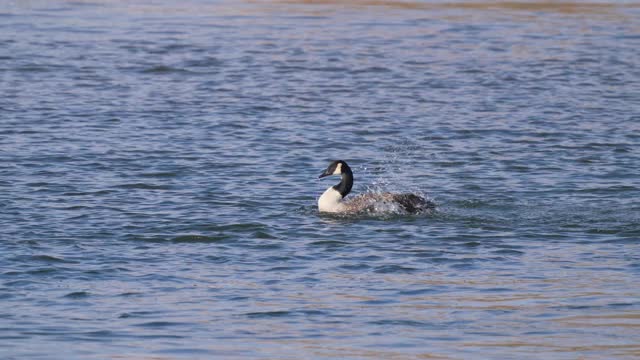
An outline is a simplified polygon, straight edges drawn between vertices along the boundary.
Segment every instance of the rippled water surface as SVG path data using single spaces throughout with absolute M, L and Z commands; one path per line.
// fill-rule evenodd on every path
M 335 359 L 579 359 L 637 359 L 640 355 L 640 9 L 637 2 L 573 2 L 267 1 L 0 1 L 0 357 L 4 359 L 206 358 Z M 437 213 L 421 215 L 324 216 L 317 212 L 316 199 L 334 180 L 316 179 L 332 159 L 348 160 L 355 173 L 354 195 L 370 191 L 409 191 L 426 195 L 438 204 Z

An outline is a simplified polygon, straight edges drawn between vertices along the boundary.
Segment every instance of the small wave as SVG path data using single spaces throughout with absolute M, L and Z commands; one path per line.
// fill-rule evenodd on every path
M 124 184 L 116 186 L 117 188 L 128 189 L 134 189 L 153 190 L 167 190 L 171 188 L 170 186 L 164 185 L 158 185 L 142 183 L 132 183 L 130 184 Z
M 100 191 L 95 191 L 91 192 L 91 191 L 86 192 L 76 191 L 66 192 L 61 195 L 66 196 L 96 196 L 107 195 L 115 191 L 111 190 L 98 190 Z
M 491 253 L 498 255 L 512 255 L 516 256 L 523 255 L 524 253 L 524 252 L 512 249 L 502 249 L 494 251 Z
M 152 311 L 132 311 L 130 312 L 126 312 L 119 315 L 119 318 L 129 318 L 133 317 L 138 318 L 142 318 L 150 316 L 154 316 L 158 315 L 158 312 Z
M 147 178 L 170 178 L 178 176 L 178 172 L 153 172 L 149 173 L 143 173 L 139 175 L 139 176 Z
M 304 266 L 277 266 L 265 270 L 265 271 L 270 272 L 283 272 L 292 273 L 296 271 L 297 270 L 301 270 L 307 268 Z
M 41 283 L 36 281 L 26 280 L 16 280 L 12 281 L 9 281 L 4 283 L 4 287 L 6 288 L 17 287 L 27 287 L 33 285 L 40 285 Z
M 175 243 L 209 243 L 221 241 L 225 240 L 229 238 L 229 236 L 222 234 L 213 236 L 193 235 L 186 235 L 175 237 L 171 241 Z
M 52 274 L 60 271 L 60 269 L 55 267 L 43 267 L 45 268 L 40 268 L 26 271 L 25 274 L 33 275 L 38 276 L 48 276 Z
M 209 224 L 201 226 L 198 226 L 198 229 L 204 231 L 239 232 L 243 233 L 251 231 L 252 232 L 265 231 L 269 228 L 265 225 L 260 223 L 248 222 L 246 223 L 235 223 L 222 225 L 220 224 Z
M 637 187 L 629 185 L 613 185 L 615 186 L 601 187 L 594 187 L 577 190 L 577 192 L 581 193 L 604 194 L 612 193 L 627 192 L 631 192 L 638 191 Z
M 179 73 L 188 73 L 191 72 L 185 69 L 184 69 L 163 65 L 156 65 L 158 66 L 154 66 L 147 68 L 143 69 L 141 72 L 145 74 L 158 74 Z
M 247 313 L 244 315 L 250 318 L 266 318 L 283 317 L 291 315 L 291 312 L 287 311 L 268 311 L 264 312 L 255 312 Z
M 397 265 L 385 265 L 375 268 L 374 271 L 376 273 L 380 273 L 384 274 L 391 273 L 410 273 L 415 272 L 418 270 L 416 268 L 408 267 Z
M 253 235 L 255 238 L 262 239 L 276 239 L 279 238 L 275 236 L 268 233 L 269 232 L 262 231 L 258 231 L 253 234 Z
M 379 320 L 369 322 L 373 325 L 392 326 L 399 326 L 418 327 L 422 328 L 431 326 L 431 324 L 424 322 L 412 320 L 402 319 L 388 319 L 384 320 Z
M 312 246 L 335 247 L 339 247 L 349 245 L 349 243 L 345 241 L 331 240 L 322 240 L 320 241 L 316 241 L 309 244 Z
M 191 68 L 219 68 L 224 65 L 224 60 L 213 57 L 209 57 L 203 59 L 189 60 L 184 63 L 185 66 Z
M 76 292 L 72 292 L 68 294 L 64 295 L 64 298 L 78 299 L 89 297 L 90 294 L 88 292 L 84 291 L 78 291 Z
M 299 310 L 294 310 L 290 311 L 284 310 L 280 310 L 257 312 L 250 312 L 243 315 L 247 317 L 256 319 L 263 318 L 267 319 L 270 318 L 286 317 L 293 316 L 325 316 L 328 314 L 326 311 L 313 309 L 301 309 Z
M 181 326 L 188 325 L 187 323 L 182 322 L 160 321 L 151 321 L 153 322 L 148 322 L 132 325 L 134 326 L 148 328 L 161 328 L 177 326 Z
M 370 73 L 384 73 L 391 72 L 391 69 L 390 69 L 386 67 L 373 66 L 371 67 L 364 68 L 353 70 L 349 72 L 353 74 Z
M 28 64 L 30 65 L 25 65 L 15 68 L 15 71 L 20 72 L 51 72 L 57 70 L 54 68 L 50 68 L 46 65 L 32 64 Z
M 124 335 L 119 335 L 116 333 L 112 331 L 108 330 L 98 330 L 94 331 L 90 331 L 82 333 L 81 335 L 86 336 L 84 337 L 99 339 L 105 338 L 124 337 Z
M 400 295 L 404 295 L 411 296 L 424 295 L 437 293 L 440 291 L 439 290 L 432 288 L 420 288 L 418 289 L 404 290 L 398 291 L 399 296 Z
M 22 255 L 24 256 L 19 256 L 13 259 L 18 260 L 22 262 L 28 263 L 33 262 L 40 262 L 49 264 L 58 263 L 77 263 L 76 261 L 68 260 L 59 257 L 48 255 L 27 255 L 29 256 Z

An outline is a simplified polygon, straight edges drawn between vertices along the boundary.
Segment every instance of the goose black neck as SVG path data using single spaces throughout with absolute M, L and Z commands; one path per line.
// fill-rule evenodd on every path
M 342 178 L 340 183 L 332 187 L 335 189 L 341 194 L 343 198 L 347 196 L 350 192 L 352 188 L 354 179 L 353 174 L 350 168 L 346 164 L 342 164 L 342 169 L 343 173 L 341 174 Z

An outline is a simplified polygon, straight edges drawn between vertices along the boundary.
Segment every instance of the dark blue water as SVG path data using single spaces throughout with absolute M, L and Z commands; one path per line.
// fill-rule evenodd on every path
M 333 359 L 476 358 L 529 359 L 634 359 L 640 355 L 640 6 L 629 2 L 462 3 L 358 1 L 229 2 L 225 1 L 0 1 L 0 357 L 4 359 L 207 358 Z M 316 199 L 333 181 L 316 179 L 331 159 L 346 159 L 355 171 L 354 195 L 370 191 L 412 191 L 438 202 L 438 212 L 414 216 L 395 214 L 328 216 L 317 213 Z

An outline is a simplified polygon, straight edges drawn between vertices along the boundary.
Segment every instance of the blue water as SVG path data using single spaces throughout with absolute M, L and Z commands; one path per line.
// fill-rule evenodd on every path
M 203 358 L 246 359 L 638 359 L 640 349 L 640 6 L 631 2 L 515 2 L 256 1 L 0 1 L 0 359 L 190 359 Z M 355 172 L 354 194 L 382 191 L 416 192 L 437 202 L 437 212 L 414 216 L 391 213 L 331 217 L 317 213 L 316 198 L 336 180 L 316 179 L 332 159 L 346 159 Z

